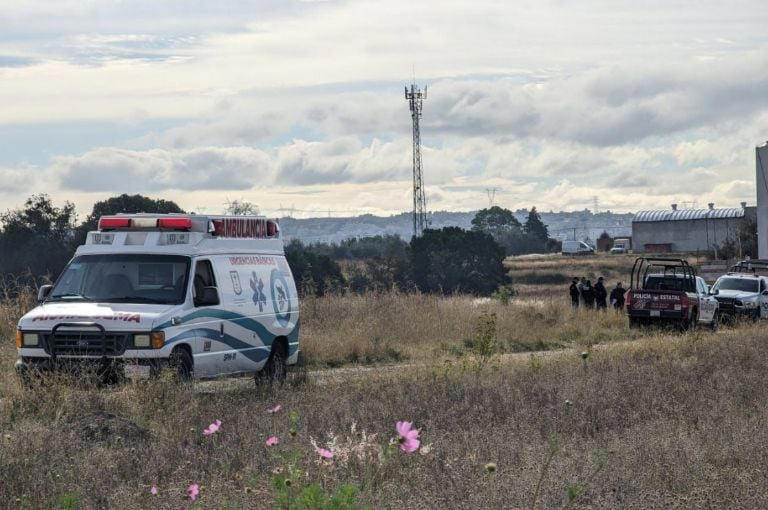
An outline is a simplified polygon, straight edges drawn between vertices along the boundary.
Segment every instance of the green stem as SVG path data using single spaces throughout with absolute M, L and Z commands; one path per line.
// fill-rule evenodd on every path
M 553 448 L 551 448 L 548 456 L 543 467 L 536 485 L 531 504 L 531 510 L 535 510 L 536 504 L 539 496 L 541 485 L 543 481 L 551 463 L 557 451 Z

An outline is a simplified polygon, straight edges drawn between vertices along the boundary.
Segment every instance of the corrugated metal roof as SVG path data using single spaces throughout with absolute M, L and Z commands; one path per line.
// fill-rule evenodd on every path
M 633 222 L 646 222 L 677 221 L 707 219 L 718 219 L 741 218 L 746 214 L 743 208 L 716 208 L 714 209 L 703 209 L 653 210 L 639 211 L 633 218 Z

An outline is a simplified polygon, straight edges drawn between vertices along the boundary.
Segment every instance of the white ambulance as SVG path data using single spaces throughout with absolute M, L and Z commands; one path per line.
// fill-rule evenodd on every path
M 283 379 L 286 365 L 295 364 L 299 354 L 299 305 L 295 283 L 284 255 L 281 233 L 277 222 L 263 217 L 131 214 L 100 218 L 97 231 L 90 232 L 54 285 L 41 286 L 38 297 L 40 305 L 19 319 L 16 341 L 19 357 L 15 366 L 22 377 L 32 368 L 53 369 L 63 364 L 76 365 L 85 360 L 101 362 L 97 366 L 120 370 L 123 366 L 152 374 L 169 365 L 182 379 L 253 373 L 259 378 Z

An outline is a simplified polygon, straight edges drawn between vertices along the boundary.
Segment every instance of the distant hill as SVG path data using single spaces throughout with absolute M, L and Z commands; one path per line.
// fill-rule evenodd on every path
M 338 218 L 332 217 L 299 219 L 287 217 L 280 219 L 280 224 L 286 239 L 298 239 L 305 243 L 322 242 L 337 242 L 351 238 L 390 234 L 397 235 L 408 241 L 412 235 L 412 213 L 403 213 L 386 217 L 367 215 Z M 622 213 L 602 212 L 594 214 L 588 210 L 570 212 L 540 212 L 543 222 L 548 226 L 551 236 L 560 239 L 595 240 L 604 230 L 613 236 L 631 236 L 631 223 L 634 213 Z M 438 211 L 427 214 L 431 228 L 440 228 L 454 225 L 468 230 L 477 211 L 459 212 Z M 523 224 L 528 214 L 528 210 L 520 209 L 515 211 L 515 215 Z

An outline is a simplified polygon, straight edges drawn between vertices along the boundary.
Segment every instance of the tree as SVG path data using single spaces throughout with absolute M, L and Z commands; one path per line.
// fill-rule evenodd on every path
M 306 247 L 298 240 L 293 240 L 285 246 L 285 255 L 292 272 L 298 290 L 301 295 L 314 295 L 321 296 L 331 291 L 337 291 L 343 289 L 346 283 L 341 271 L 339 264 L 326 255 L 316 253 Z
M 507 283 L 507 277 L 503 265 L 505 255 L 504 250 L 489 234 L 479 231 L 467 231 L 457 227 L 446 227 L 440 230 L 426 229 L 422 236 L 412 238 L 410 245 L 410 251 L 413 280 L 418 289 L 424 292 L 440 292 L 446 294 L 462 292 L 478 295 L 489 295 L 501 285 Z
M 481 231 L 490 234 L 494 239 L 498 243 L 503 247 L 508 255 L 514 255 L 526 252 L 527 242 L 520 223 L 511 211 L 497 206 L 490 207 L 492 208 L 479 210 L 471 222 L 473 231 Z
M 0 215 L 0 272 L 5 279 L 18 278 L 27 273 L 34 279 L 41 277 L 55 277 L 61 271 L 73 254 L 76 244 L 73 236 L 76 218 L 75 207 L 72 203 L 67 202 L 61 207 L 54 206 L 49 197 L 43 193 L 28 198 L 23 207 Z M 31 280 L 24 283 L 33 283 Z
M 512 232 L 521 230 L 522 226 L 514 215 L 510 210 L 496 206 L 480 210 L 471 221 L 472 226 L 472 230 L 485 232 L 497 239 L 503 235 Z
M 248 201 L 244 200 L 227 200 L 226 204 L 225 215 L 259 215 L 259 208 L 254 204 Z
M 102 201 L 96 202 L 94 205 L 91 213 L 82 224 L 78 227 L 76 240 L 78 244 L 83 244 L 89 231 L 96 230 L 98 225 L 98 220 L 101 216 L 110 215 L 121 213 L 154 213 L 158 214 L 177 213 L 185 213 L 175 202 L 163 199 L 153 199 L 139 194 L 133 195 L 122 194 Z
M 547 226 L 542 222 L 541 218 L 536 209 L 536 207 L 533 207 L 529 212 L 527 219 L 524 226 L 524 232 L 530 237 L 543 243 L 546 242 L 549 237 Z

